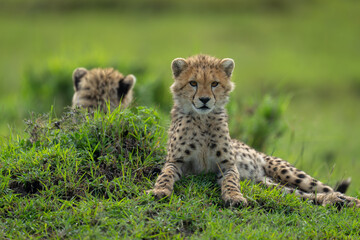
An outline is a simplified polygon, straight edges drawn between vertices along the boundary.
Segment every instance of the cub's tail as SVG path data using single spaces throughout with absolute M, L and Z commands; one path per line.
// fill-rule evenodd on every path
M 349 178 L 347 179 L 338 181 L 335 186 L 334 189 L 334 191 L 339 192 L 345 194 L 351 182 L 351 178 Z

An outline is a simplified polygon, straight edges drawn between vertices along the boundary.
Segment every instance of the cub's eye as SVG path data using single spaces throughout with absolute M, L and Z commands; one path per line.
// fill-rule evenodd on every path
M 218 82 L 215 81 L 211 83 L 211 87 L 215 87 L 218 86 Z
M 195 81 L 190 81 L 189 83 L 192 87 L 196 87 L 197 86 L 197 82 Z

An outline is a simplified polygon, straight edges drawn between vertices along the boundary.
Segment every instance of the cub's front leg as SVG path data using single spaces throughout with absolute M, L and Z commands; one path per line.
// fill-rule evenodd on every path
M 170 196 L 173 190 L 174 183 L 181 178 L 182 174 L 181 170 L 181 166 L 184 162 L 180 159 L 176 159 L 178 160 L 167 161 L 164 166 L 161 172 L 156 181 L 154 189 L 150 191 L 153 195 L 154 194 L 157 199 L 159 199 Z
M 224 161 L 222 161 L 219 165 L 220 171 L 218 175 L 219 180 L 218 181 L 221 187 L 221 194 L 226 206 L 235 207 L 237 207 L 241 205 L 243 206 L 247 206 L 247 201 L 243 196 L 241 193 L 239 181 L 240 181 L 239 174 L 238 170 L 235 164 L 224 163 Z

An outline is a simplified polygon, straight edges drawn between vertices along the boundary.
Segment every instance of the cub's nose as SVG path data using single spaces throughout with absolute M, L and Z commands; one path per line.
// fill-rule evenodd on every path
M 200 97 L 199 100 L 204 104 L 205 104 L 211 99 L 208 97 Z

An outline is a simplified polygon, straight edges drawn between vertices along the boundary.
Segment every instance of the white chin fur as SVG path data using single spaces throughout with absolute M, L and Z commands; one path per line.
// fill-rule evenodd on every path
M 202 109 L 196 108 L 193 104 L 192 106 L 196 113 L 197 112 L 199 114 L 206 114 L 210 113 L 213 109 L 214 108 Z

